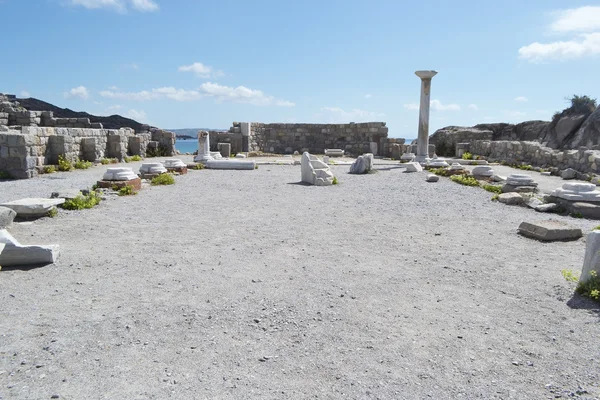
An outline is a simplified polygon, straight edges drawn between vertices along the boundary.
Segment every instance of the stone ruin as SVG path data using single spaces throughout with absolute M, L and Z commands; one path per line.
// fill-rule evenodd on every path
M 0 94 L 0 173 L 4 172 L 12 178 L 23 179 L 35 177 L 44 165 L 57 165 L 59 155 L 70 161 L 81 160 L 95 162 L 103 158 L 115 158 L 121 161 L 128 155 L 153 156 L 172 156 L 176 154 L 175 145 L 176 137 L 174 133 L 143 124 L 140 132 L 135 132 L 132 128 L 104 129 L 101 123 L 91 123 L 88 118 L 55 118 L 51 111 L 29 111 L 20 106 L 14 96 Z

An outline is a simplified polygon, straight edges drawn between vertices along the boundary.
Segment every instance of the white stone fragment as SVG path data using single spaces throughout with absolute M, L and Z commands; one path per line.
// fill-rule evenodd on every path
M 410 162 L 415 160 L 416 156 L 414 153 L 404 153 L 400 158 L 401 161 L 408 161 Z
M 415 162 L 409 162 L 403 165 L 407 166 L 406 167 L 406 172 L 419 172 L 423 171 L 423 169 L 421 165 L 419 163 Z
M 12 209 L 16 212 L 18 217 L 29 218 L 45 216 L 48 212 L 56 206 L 64 203 L 66 199 L 62 198 L 49 199 L 43 198 L 26 198 L 22 199 L 0 204 L 0 206 Z
M 374 157 L 372 153 L 368 153 L 358 157 L 353 163 L 350 168 L 349 174 L 365 174 L 371 171 L 373 165 Z
M 328 186 L 333 184 L 334 176 L 329 166 L 320 160 L 315 156 L 308 153 L 309 152 L 304 152 L 302 156 L 301 165 L 301 178 L 302 182 L 318 186 Z
M 325 149 L 325 155 L 332 157 L 339 157 L 344 156 L 345 151 L 341 149 Z
M 472 174 L 473 176 L 492 177 L 494 174 L 494 170 L 489 166 L 478 166 L 474 168 L 473 167 Z
M 178 159 L 167 159 L 166 161 L 165 159 L 164 166 L 166 168 L 184 168 L 187 166 L 186 165 L 182 160 Z
M 427 166 L 437 168 L 445 167 L 449 167 L 449 165 L 445 160 L 437 159 L 433 159 L 427 163 Z
M 596 185 L 589 183 L 565 183 L 562 187 L 553 191 L 552 195 L 559 198 L 570 201 L 577 202 L 581 201 L 586 202 L 600 202 L 600 191 L 598 191 Z
M 438 182 L 440 177 L 434 174 L 428 174 L 426 178 L 426 182 Z
M 591 272 L 595 271 L 598 276 L 600 276 L 600 230 L 594 230 L 588 234 L 586 238 L 586 249 L 585 253 L 583 266 L 579 282 L 584 283 L 593 277 L 592 276 Z
M 465 167 L 462 165 L 458 163 L 454 163 L 450 166 L 449 170 L 452 171 L 460 171 L 465 170 Z
M 255 161 L 243 161 L 232 159 L 221 159 L 219 160 L 208 160 L 204 162 L 205 166 L 209 169 L 232 170 L 253 170 L 257 167 Z
M 246 155 L 242 153 L 237 153 L 239 154 L 236 154 L 235 158 L 242 159 L 248 158 L 247 157 Z
M 53 245 L 42 246 L 32 245 L 22 245 L 11 235 L 5 230 L 0 230 L 0 243 L 4 244 L 4 249 L 0 253 L 0 266 L 12 267 L 19 266 L 32 266 L 50 264 L 55 262 L 58 257 L 59 251 L 59 245 Z
M 119 167 L 121 168 L 108 168 L 106 172 L 105 172 L 103 176 L 103 180 L 110 181 L 127 181 L 139 178 L 138 177 L 131 168 Z
M 140 166 L 139 172 L 143 174 L 161 174 L 167 172 L 167 170 L 163 164 L 159 162 L 148 162 L 146 163 L 142 163 L 141 168 Z
M 512 174 L 507 177 L 506 182 L 508 185 L 515 186 L 536 186 L 538 185 L 531 176 L 523 174 Z

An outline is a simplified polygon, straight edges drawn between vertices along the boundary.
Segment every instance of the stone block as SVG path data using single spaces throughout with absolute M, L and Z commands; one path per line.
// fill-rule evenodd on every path
M 100 188 L 113 189 L 120 189 L 126 186 L 132 186 L 135 191 L 138 191 L 142 189 L 142 179 L 138 177 L 137 178 L 124 181 L 104 180 L 98 181 L 96 185 Z
M 592 278 L 592 270 L 600 277 L 600 230 L 594 230 L 586 235 L 586 248 L 582 270 L 579 282 L 584 283 Z
M 588 203 L 582 202 L 573 202 L 575 203 L 566 204 L 566 207 L 570 213 L 582 216 L 584 218 L 592 219 L 596 220 L 600 219 L 600 206 L 595 204 Z
M 584 232 L 579 228 L 573 227 L 563 222 L 552 220 L 546 220 L 548 221 L 524 222 L 521 223 L 518 229 L 518 233 L 524 236 L 534 239 L 547 242 L 558 241 L 565 241 L 576 240 L 582 237 Z
M 40 246 L 34 245 L 22 245 L 11 235 L 5 230 L 0 230 L 0 243 L 4 244 L 4 249 L 0 253 L 0 265 L 6 267 L 31 266 L 45 265 L 55 263 L 59 254 L 59 245 Z
M 6 207 L 1 207 L 0 205 L 0 229 L 4 229 L 11 226 L 17 214 L 13 209 Z
M 64 203 L 65 199 L 55 199 L 33 198 L 24 198 L 26 199 L 17 200 L 0 204 L 0 206 L 9 208 L 15 211 L 20 218 L 33 218 L 45 216 L 48 212 L 56 206 Z
M 524 199 L 522 196 L 517 193 L 503 193 L 499 195 L 498 200 L 501 203 L 509 205 L 520 205 L 524 203 Z
M 406 171 L 404 172 L 419 172 L 423 171 L 423 169 L 421 165 L 419 163 L 415 162 L 409 162 L 404 164 L 406 167 Z
M 428 174 L 426 178 L 426 182 L 438 182 L 440 177 L 434 174 Z

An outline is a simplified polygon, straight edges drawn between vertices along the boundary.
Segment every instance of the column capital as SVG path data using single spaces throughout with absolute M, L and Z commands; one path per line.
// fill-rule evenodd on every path
M 430 80 L 436 75 L 437 75 L 438 72 L 434 70 L 419 70 L 414 73 L 423 80 L 429 79 Z

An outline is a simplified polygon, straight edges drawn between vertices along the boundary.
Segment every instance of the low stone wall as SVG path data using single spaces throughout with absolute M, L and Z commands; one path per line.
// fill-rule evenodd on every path
M 590 150 L 583 147 L 577 150 L 555 150 L 544 146 L 538 142 L 516 141 L 497 141 L 477 140 L 470 144 L 469 149 L 472 154 L 486 157 L 491 161 L 505 161 L 511 163 L 525 163 L 544 168 L 555 168 L 562 169 L 571 168 L 584 173 L 592 172 L 597 174 L 600 173 L 600 151 L 596 150 Z
M 449 127 L 436 131 L 430 138 L 428 143 L 436 145 L 436 154 L 439 156 L 453 157 L 456 153 L 456 145 L 460 143 L 471 143 L 477 140 L 493 140 L 493 131 L 472 128 L 458 127 Z

